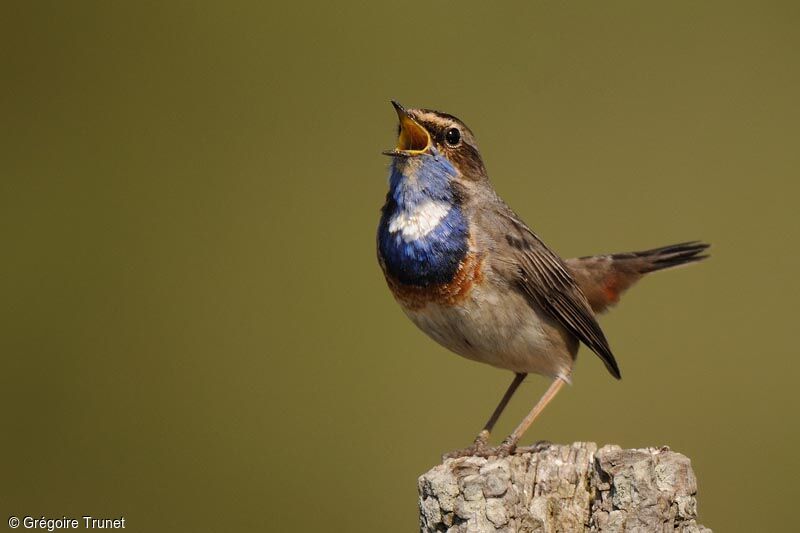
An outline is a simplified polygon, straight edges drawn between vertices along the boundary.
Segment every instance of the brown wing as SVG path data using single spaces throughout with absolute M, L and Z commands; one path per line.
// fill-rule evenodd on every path
M 570 332 L 599 356 L 611 374 L 618 380 L 621 376 L 620 371 L 604 334 L 596 320 L 586 297 L 567 269 L 563 261 L 553 252 L 520 220 L 506 206 L 496 212 L 508 222 L 502 230 L 507 230 L 505 236 L 497 236 L 506 240 L 509 246 L 502 246 L 501 250 L 509 250 L 508 257 L 504 257 L 500 260 L 513 263 L 518 277 L 515 281 L 525 294 L 555 318 Z

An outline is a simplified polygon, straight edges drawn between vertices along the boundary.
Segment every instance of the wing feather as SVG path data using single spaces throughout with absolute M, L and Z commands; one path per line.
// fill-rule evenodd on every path
M 510 257 L 503 258 L 503 262 L 516 265 L 517 283 L 524 293 L 600 357 L 611 374 L 618 379 L 622 376 L 607 340 L 597 321 L 586 297 L 567 269 L 562 259 L 551 250 L 517 217 L 504 205 L 505 209 L 499 210 L 499 214 L 507 220 L 514 235 L 505 236 L 510 245 L 503 248 L 509 250 Z

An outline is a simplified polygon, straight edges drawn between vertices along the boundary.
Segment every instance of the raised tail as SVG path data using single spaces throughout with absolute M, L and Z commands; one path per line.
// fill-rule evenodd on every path
M 575 258 L 566 260 L 566 265 L 586 296 L 595 313 L 600 313 L 618 301 L 621 294 L 642 277 L 646 273 L 679 266 L 705 259 L 709 256 L 704 253 L 710 245 L 697 241 L 691 241 L 638 252 L 623 253 Z

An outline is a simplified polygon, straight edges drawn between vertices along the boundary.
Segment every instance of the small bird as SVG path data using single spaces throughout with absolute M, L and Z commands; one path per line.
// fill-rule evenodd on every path
M 491 185 L 472 131 L 453 115 L 426 109 L 407 109 L 392 100 L 399 119 L 397 147 L 383 153 L 392 157 L 388 190 L 377 233 L 378 259 L 392 294 L 413 323 L 441 345 L 464 357 L 514 372 L 514 379 L 490 418 L 471 446 L 445 456 L 502 456 L 513 453 L 526 430 L 570 378 L 580 342 L 597 354 L 615 379 L 622 375 L 596 316 L 617 302 L 624 291 L 647 273 L 702 260 L 709 245 L 694 241 L 638 252 L 560 259 L 502 200 Z M 527 416 L 499 446 L 489 447 L 489 434 L 515 391 L 530 372 L 552 378 L 553 382 Z

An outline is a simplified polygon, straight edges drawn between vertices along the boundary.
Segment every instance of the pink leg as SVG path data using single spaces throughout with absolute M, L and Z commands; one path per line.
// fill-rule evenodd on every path
M 556 378 L 541 398 L 529 413 L 503 442 L 498 451 L 505 455 L 514 451 L 520 439 L 528 429 L 533 422 L 556 395 L 565 382 L 562 378 Z

